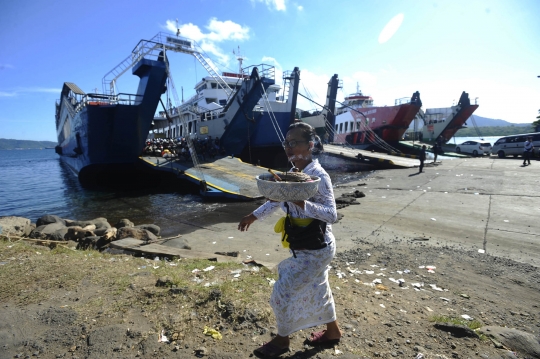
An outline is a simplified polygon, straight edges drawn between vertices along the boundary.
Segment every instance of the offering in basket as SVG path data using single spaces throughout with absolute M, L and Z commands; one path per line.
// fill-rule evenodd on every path
M 314 196 L 317 192 L 320 181 L 320 178 L 316 176 L 312 176 L 299 172 L 289 172 L 277 174 L 271 171 L 271 173 L 266 174 L 262 174 L 256 177 L 259 191 L 265 197 L 277 201 L 289 201 L 289 202 L 306 200 Z

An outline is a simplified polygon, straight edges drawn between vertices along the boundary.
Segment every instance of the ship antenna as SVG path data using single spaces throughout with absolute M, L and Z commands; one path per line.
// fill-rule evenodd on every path
M 178 18 L 176 19 L 176 23 L 177 31 L 176 36 L 179 37 L 180 33 Z
M 238 45 L 238 49 L 236 53 L 234 49 L 233 50 L 233 54 L 235 54 L 237 59 L 239 63 L 239 69 L 238 74 L 242 75 L 242 63 L 244 59 L 244 57 L 245 56 L 241 55 L 240 48 Z
M 356 87 L 358 95 L 360 93 L 359 84 L 357 81 L 357 86 Z

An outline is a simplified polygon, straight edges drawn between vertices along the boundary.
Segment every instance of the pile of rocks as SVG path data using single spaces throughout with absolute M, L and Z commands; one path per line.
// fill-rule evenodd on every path
M 160 227 L 153 224 L 146 224 L 136 225 L 128 219 L 122 219 L 113 226 L 108 222 L 106 218 L 98 218 L 91 220 L 78 220 L 64 219 L 54 215 L 44 215 L 37 220 L 34 225 L 29 219 L 18 217 L 4 217 L 0 218 L 0 235 L 7 236 L 28 237 L 28 238 L 59 241 L 73 241 L 77 243 L 77 249 L 105 249 L 111 241 L 127 238 L 133 238 L 141 240 L 147 243 L 151 243 L 157 241 L 160 234 Z

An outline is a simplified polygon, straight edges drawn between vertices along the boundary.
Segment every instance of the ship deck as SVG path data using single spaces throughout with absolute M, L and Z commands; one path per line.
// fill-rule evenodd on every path
M 267 168 L 249 164 L 241 161 L 240 159 L 229 156 L 225 157 L 217 157 L 209 161 L 201 162 L 196 169 L 191 161 L 149 156 L 144 156 L 139 159 L 156 170 L 167 171 L 176 174 L 179 178 L 187 180 L 198 185 L 204 180 L 206 184 L 205 190 L 201 190 L 201 194 L 205 197 L 220 197 L 238 200 L 255 200 L 263 197 L 258 190 L 257 183 L 255 177 L 260 174 L 267 172 Z

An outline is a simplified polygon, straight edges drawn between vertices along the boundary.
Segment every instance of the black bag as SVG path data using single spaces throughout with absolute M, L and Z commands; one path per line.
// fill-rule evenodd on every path
M 326 230 L 326 222 L 316 219 L 314 219 L 308 226 L 302 227 L 295 227 L 292 223 L 289 216 L 289 207 L 286 201 L 285 206 L 287 209 L 287 215 L 285 219 L 285 233 L 287 236 L 287 240 L 289 243 L 289 247 L 292 251 L 295 258 L 296 258 L 295 249 L 308 249 L 313 250 L 325 248 L 327 244 L 324 237 Z M 281 240 L 285 240 L 285 234 Z

